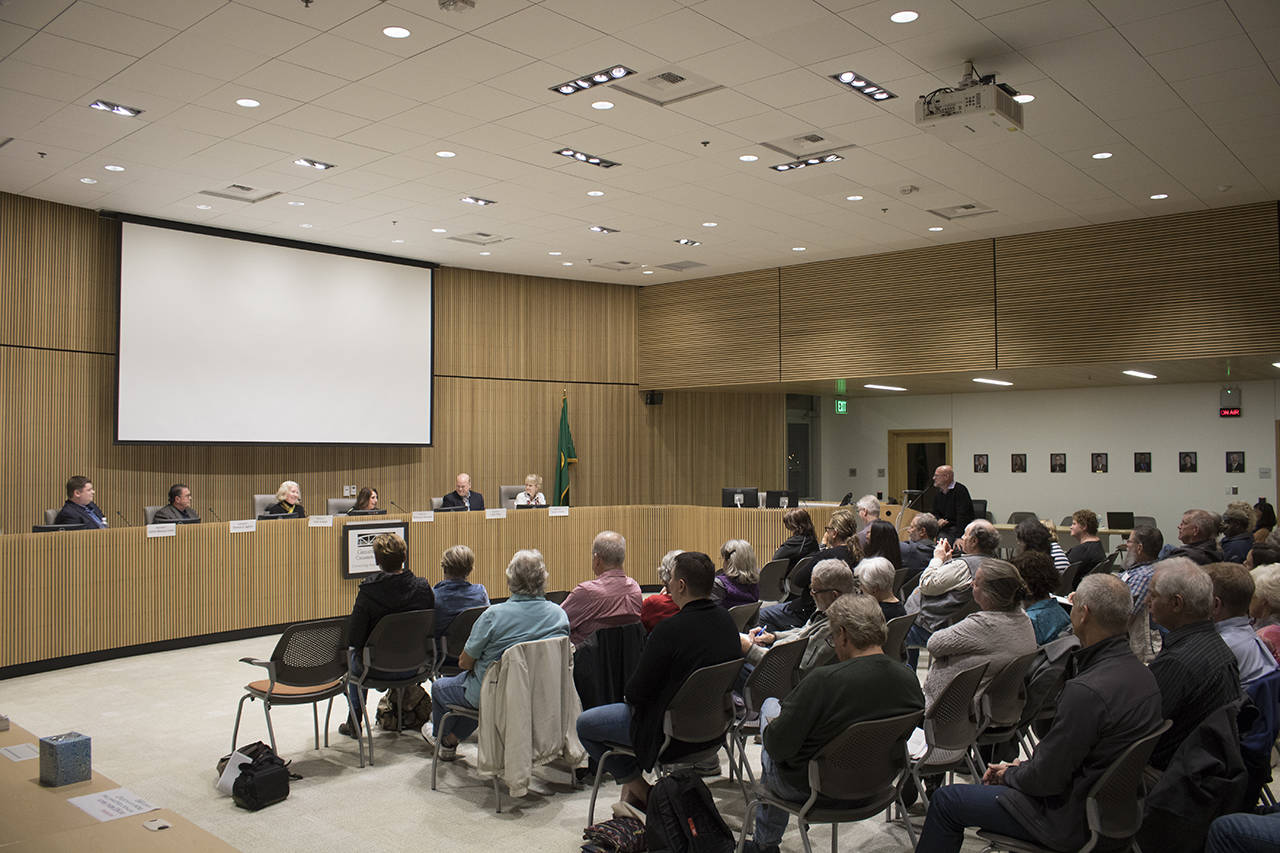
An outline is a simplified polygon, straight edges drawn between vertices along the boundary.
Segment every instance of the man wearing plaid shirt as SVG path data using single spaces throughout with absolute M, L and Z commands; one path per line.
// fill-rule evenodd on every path
M 1163 546 L 1163 536 L 1157 528 L 1143 525 L 1133 528 L 1126 543 L 1125 570 L 1121 578 L 1129 587 L 1134 602 L 1129 624 L 1130 646 L 1135 655 L 1145 663 L 1150 661 L 1161 648 L 1160 635 L 1152 625 L 1147 598 L 1155 562 Z

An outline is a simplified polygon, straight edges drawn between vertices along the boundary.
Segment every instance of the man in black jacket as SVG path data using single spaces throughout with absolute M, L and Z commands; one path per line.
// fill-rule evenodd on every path
M 939 529 L 938 519 L 930 513 L 921 513 L 913 517 L 908 529 L 908 539 L 900 545 L 903 568 L 920 572 L 928 565 L 933 556 Z
M 940 528 L 940 536 L 953 543 L 964 531 L 969 523 L 975 519 L 975 513 L 971 497 L 966 487 L 955 481 L 954 469 L 949 464 L 936 468 L 933 478 L 933 484 L 938 490 L 933 501 L 932 509 Z
M 471 476 L 466 473 L 459 473 L 456 478 L 455 485 L 455 490 L 443 496 L 441 505 L 441 509 L 458 509 L 470 511 L 480 511 L 485 509 L 483 494 L 471 489 Z
M 1126 585 L 1113 575 L 1097 574 L 1087 576 L 1073 595 L 1072 626 L 1082 645 L 1068 665 L 1068 677 L 1058 703 L 1058 713 L 1049 731 L 1026 762 L 990 765 L 980 785 L 963 784 L 940 787 L 932 799 L 916 853 L 952 853 L 961 849 L 965 827 L 974 826 L 1060 850 L 1080 848 L 1089 837 L 1085 808 L 1086 794 L 1107 768 L 1131 744 L 1154 731 L 1162 723 L 1161 696 L 1154 677 L 1129 650 L 1126 627 L 1133 601 Z
M 1222 561 L 1223 556 L 1217 545 L 1218 521 L 1212 513 L 1202 509 L 1190 509 L 1185 512 L 1178 526 L 1178 535 L 1180 546 L 1170 551 L 1166 556 L 1171 557 L 1185 557 L 1202 566 Z
M 434 593 L 429 580 L 418 577 L 403 567 L 408 549 L 404 539 L 394 533 L 384 533 L 376 538 L 373 545 L 374 558 L 382 571 L 362 581 L 348 622 L 349 666 L 353 680 L 363 673 L 363 649 L 376 624 L 383 616 L 406 611 L 434 609 Z M 355 738 L 360 730 L 367 692 L 353 682 L 347 686 L 350 711 L 349 722 L 340 725 L 339 732 Z M 392 678 L 413 674 L 407 673 L 377 673 Z
M 66 484 L 67 499 L 55 519 L 55 524 L 80 524 L 86 529 L 102 529 L 108 526 L 104 512 L 94 502 L 95 491 L 93 484 L 87 477 L 77 475 L 70 478 Z
M 607 769 L 623 787 L 622 800 L 644 809 L 650 787 L 641 774 L 655 765 L 663 740 L 662 722 L 666 708 L 691 673 L 698 669 L 742 658 L 739 635 L 731 615 L 710 599 L 716 572 L 710 557 L 702 552 L 683 552 L 676 557 L 668 591 L 681 612 L 657 624 L 649 637 L 636 668 L 625 688 L 626 702 L 595 707 L 583 712 L 576 725 L 579 739 L 592 758 L 599 761 L 611 743 L 633 746 L 635 757 L 614 755 L 607 763 Z M 662 756 L 667 761 L 705 749 L 710 744 L 674 742 Z M 707 701 L 716 701 L 719 697 L 707 697 Z

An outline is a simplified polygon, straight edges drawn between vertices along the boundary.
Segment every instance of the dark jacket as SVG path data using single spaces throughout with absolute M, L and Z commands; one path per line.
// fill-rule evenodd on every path
M 1075 652 L 1068 666 L 1068 678 L 1059 697 L 1057 718 L 1028 761 L 1005 770 L 1004 783 L 1010 790 L 997 801 L 1038 843 L 1059 850 L 1078 849 L 1089 837 L 1085 808 L 1086 794 L 1114 760 L 1131 744 L 1155 730 L 1162 723 L 1160 691 L 1153 676 L 1130 651 L 1126 634 L 1121 634 Z
M 153 518 L 153 523 L 162 523 L 179 519 L 198 519 L 199 517 L 195 510 L 191 508 L 184 510 L 179 510 L 171 504 L 169 504 L 158 509 Z
M 303 518 L 307 516 L 304 506 L 300 503 L 293 505 L 292 509 L 282 501 L 277 502 L 265 507 L 262 514 L 267 515 L 291 515 L 292 517 Z
M 408 569 L 395 573 L 381 572 L 362 581 L 348 623 L 348 645 L 358 651 L 362 649 L 374 627 L 383 616 L 394 613 L 416 610 L 434 609 L 434 594 L 429 580 L 417 577 Z
M 794 534 L 784 541 L 773 554 L 771 560 L 787 559 L 788 563 L 788 572 L 801 559 L 815 553 L 819 550 L 819 544 L 813 536 Z
M 55 518 L 54 524 L 81 524 L 87 529 L 96 529 L 107 526 L 105 522 L 105 513 L 93 501 L 83 507 L 68 499 Z
M 1241 692 L 1237 660 L 1208 619 L 1170 630 L 1164 637 L 1161 651 L 1149 664 L 1162 693 L 1163 716 L 1171 721 L 1171 727 L 1161 738 L 1149 762 L 1152 767 L 1164 770 L 1178 747 L 1203 720 L 1217 708 L 1239 699 Z
M 1248 531 L 1231 537 L 1223 537 L 1221 547 L 1224 561 L 1243 563 L 1253 545 L 1253 537 Z
M 936 544 L 933 540 L 925 539 L 920 539 L 908 542 L 904 542 L 900 544 L 902 568 L 922 571 L 932 559 Z
M 939 519 L 947 519 L 948 525 L 940 530 L 940 535 L 952 541 L 963 533 L 964 529 L 976 517 L 970 493 L 964 485 L 956 482 L 950 490 L 944 493 L 939 490 L 935 496 L 932 506 L 932 512 Z
M 1223 561 L 1223 556 L 1214 539 L 1183 545 L 1172 550 L 1167 557 L 1187 557 L 1201 566 Z
M 798 562 L 786 577 L 791 593 L 785 608 L 802 624 L 810 618 L 816 609 L 816 604 L 810 592 L 813 566 L 826 559 L 840 559 L 853 567 L 857 562 L 851 550 L 845 544 L 830 548 L 822 549 Z
M 575 684 L 583 710 L 624 700 L 627 680 L 638 664 L 647 636 L 643 625 L 637 621 L 628 624 L 598 629 L 573 650 L 573 672 Z
M 740 638 L 732 617 L 709 598 L 690 601 L 678 613 L 655 626 L 646 643 L 637 666 L 626 685 L 625 694 L 632 711 L 631 742 L 641 769 L 648 770 L 655 765 L 663 740 L 663 716 L 668 705 L 690 674 L 700 668 L 742 658 Z M 667 750 L 665 757 L 674 758 L 695 752 L 707 745 L 675 742 Z
M 464 503 L 462 499 L 454 490 L 442 497 L 442 508 L 460 508 L 464 507 Z M 469 492 L 468 509 L 474 511 L 484 510 L 485 508 L 483 495 L 477 491 L 473 490 Z

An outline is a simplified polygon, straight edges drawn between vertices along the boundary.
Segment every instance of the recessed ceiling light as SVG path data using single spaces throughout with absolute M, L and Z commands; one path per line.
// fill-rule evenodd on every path
M 591 107 L 597 110 L 609 110 L 615 107 L 614 106 L 613 102 L 601 100 L 601 101 L 592 102 Z
M 97 184 L 98 180 L 90 177 L 84 177 L 79 180 L 83 183 L 88 184 Z
M 846 197 L 846 201 L 860 201 L 865 198 L 861 195 L 851 195 Z
M 1159 193 L 1153 194 L 1150 197 L 1151 200 L 1163 200 L 1169 198 L 1168 194 L 1164 193 Z
M 853 91 L 878 101 L 897 96 L 883 87 L 874 83 L 866 77 L 852 70 L 848 70 L 829 75 L 830 78 L 848 87 Z
M 570 95 L 598 85 L 609 83 L 627 76 L 636 72 L 624 66 L 617 65 L 589 74 L 549 87 L 550 91 L 557 92 L 564 95 Z
M 841 155 L 832 153 L 831 154 L 821 155 L 788 162 L 769 167 L 776 171 L 781 172 L 802 169 L 808 166 L 836 162 L 840 161 L 844 159 Z
M 563 253 L 560 251 L 550 251 L 549 250 L 548 255 L 553 256 L 561 256 Z
M 620 163 L 573 149 L 569 148 L 555 149 L 555 153 L 570 159 L 604 168 L 609 168 L 620 165 Z
M 619 229 L 598 225 L 591 225 L 588 230 L 598 233 L 608 234 L 617 233 Z
M 906 388 L 897 386 L 893 386 L 874 384 L 864 384 L 864 388 L 875 390 L 894 391 L 900 392 L 909 390 Z
M 143 112 L 142 109 L 119 104 L 101 99 L 98 99 L 90 103 L 90 107 L 97 110 L 110 112 L 125 117 L 135 117 Z
M 435 156 L 446 159 L 455 157 L 456 153 L 452 151 L 444 150 L 435 152 Z
M 460 199 L 462 202 L 481 206 L 485 206 L 495 204 L 495 201 L 471 196 L 467 196 Z
M 212 209 L 212 205 L 206 204 L 197 204 L 195 207 L 200 210 L 208 210 Z
M 573 262 L 562 262 L 563 267 L 564 266 L 573 266 Z
M 755 162 L 760 158 L 756 155 L 750 154 L 743 154 L 745 155 L 740 155 L 738 159 L 743 162 Z
M 301 201 L 294 200 L 286 203 L 290 206 L 305 206 L 305 202 Z
M 679 238 L 674 241 L 682 245 L 694 247 L 702 245 L 700 242 L 689 238 Z
M 1103 160 L 1111 158 L 1114 155 L 1110 152 L 1104 152 L 1098 152 L 1091 155 L 1092 159 L 1099 160 Z
M 235 103 L 239 106 L 246 108 L 255 108 L 261 106 L 260 101 L 252 98 L 239 98 Z
M 334 165 L 320 161 L 316 161 L 312 159 L 303 157 L 299 157 L 294 160 L 294 164 L 301 166 L 314 168 L 318 170 L 326 170 L 334 167 Z
M 1133 370 L 1125 370 L 1122 372 L 1126 375 L 1142 379 L 1154 379 L 1158 378 L 1157 375 L 1141 371 Z
M 711 228 L 719 226 L 717 222 L 703 222 L 701 226 Z
M 389 38 L 400 39 L 409 37 L 412 33 L 407 28 L 396 26 L 389 26 L 382 29 L 383 34 Z
M 890 17 L 891 22 L 902 24 L 913 22 L 919 18 L 919 14 L 916 11 L 904 10 L 893 13 Z
M 605 195 L 604 191 L 597 190 L 593 190 L 586 193 L 589 197 L 601 197 Z
M 1029 103 L 1035 101 L 1035 96 L 1031 94 L 1020 93 L 1012 97 L 1017 102 L 1023 104 Z
M 806 252 L 809 250 L 807 246 L 792 246 L 790 251 L 797 252 Z
M 1272 365 L 1273 367 L 1280 368 L 1280 362 L 1273 362 Z
M 397 238 L 390 241 L 394 244 L 402 244 L 406 242 L 404 241 L 406 240 Z
M 487 256 L 491 255 L 491 252 L 487 251 L 481 251 L 479 254 L 483 256 Z
M 104 166 L 105 170 L 113 172 L 121 172 L 125 171 L 125 167 L 119 165 L 109 164 Z
M 443 228 L 435 228 L 431 229 L 433 233 L 447 233 L 447 229 Z
M 313 227 L 313 225 L 309 223 L 303 223 L 298 227 L 309 229 Z
M 654 274 L 654 270 L 643 270 L 641 274 L 650 275 Z
M 940 226 L 932 226 L 927 229 L 931 232 L 940 232 L 944 230 L 944 228 Z
M 978 383 L 1002 386 L 1013 386 L 1012 382 L 1002 380 L 979 377 L 975 377 L 971 381 Z

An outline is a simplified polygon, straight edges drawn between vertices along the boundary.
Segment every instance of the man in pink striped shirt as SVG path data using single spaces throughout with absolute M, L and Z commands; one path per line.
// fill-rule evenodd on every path
M 570 620 L 572 644 L 579 645 L 598 629 L 640 621 L 642 595 L 638 583 L 626 575 L 623 568 L 626 546 L 624 537 L 614 531 L 603 531 L 596 536 L 592 545 L 592 569 L 596 577 L 592 580 L 581 582 L 561 604 Z

